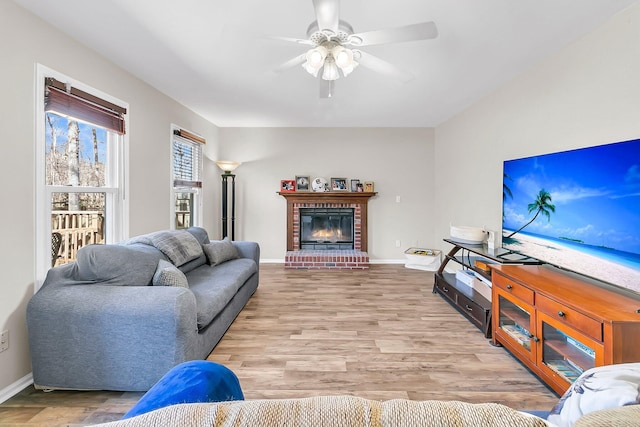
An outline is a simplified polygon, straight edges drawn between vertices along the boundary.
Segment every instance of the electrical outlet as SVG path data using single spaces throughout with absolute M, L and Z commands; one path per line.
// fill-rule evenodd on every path
M 9 331 L 7 330 L 3 331 L 0 335 L 0 352 L 2 352 L 9 349 Z
M 400 203 L 401 202 L 401 198 L 398 194 L 398 196 L 396 196 L 396 203 Z
M 401 240 L 396 240 L 396 247 L 401 247 Z

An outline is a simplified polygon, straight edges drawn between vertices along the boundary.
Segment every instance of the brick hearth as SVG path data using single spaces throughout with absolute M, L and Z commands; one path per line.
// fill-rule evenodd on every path
M 285 258 L 285 268 L 304 269 L 367 269 L 369 266 L 369 257 L 367 252 L 352 250 L 300 250 L 296 251 L 287 251 Z
M 285 256 L 285 268 L 312 269 L 365 269 L 369 267 L 369 257 L 367 251 L 367 205 L 369 198 L 377 193 L 328 192 L 324 193 L 296 192 L 290 193 L 282 192 L 278 193 L 287 199 L 287 252 Z M 300 208 L 317 208 L 315 207 L 348 208 L 354 208 L 354 250 L 300 250 Z

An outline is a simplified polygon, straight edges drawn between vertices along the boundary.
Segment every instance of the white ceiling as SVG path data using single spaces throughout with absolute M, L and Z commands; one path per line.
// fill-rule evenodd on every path
M 406 84 L 359 66 L 350 76 L 336 80 L 334 97 L 320 100 L 318 82 L 299 66 L 279 74 L 274 71 L 279 65 L 306 50 L 304 45 L 273 40 L 269 36 L 305 38 L 307 27 L 315 18 L 312 0 L 231 0 L 227 1 L 179 0 L 13 0 L 19 4 L 148 83 L 221 127 L 429 127 L 438 125 L 553 53 L 602 24 L 612 16 L 639 0 L 342 0 L 340 18 L 350 23 L 356 33 L 435 20 L 440 36 L 432 40 L 373 46 L 361 49 L 414 74 L 414 79 Z

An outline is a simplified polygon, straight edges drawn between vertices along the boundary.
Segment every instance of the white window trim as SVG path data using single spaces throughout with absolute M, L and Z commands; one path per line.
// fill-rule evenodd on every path
M 45 82 L 45 77 L 52 77 L 57 80 L 70 83 L 72 86 L 129 110 L 129 104 L 73 79 L 41 64 L 36 64 L 35 101 L 35 133 L 34 137 L 35 153 L 35 211 L 34 215 L 35 227 L 35 275 L 34 292 L 39 290 L 51 265 L 51 215 L 47 216 L 45 212 L 51 212 L 51 207 L 48 201 L 52 192 L 111 192 L 111 188 L 76 187 L 72 188 L 66 186 L 56 187 L 46 186 L 45 169 L 46 162 L 45 135 L 46 131 L 44 102 Z M 109 143 L 110 150 L 107 154 L 111 160 L 117 155 L 118 160 L 112 163 L 115 167 L 109 169 L 111 182 L 115 181 L 121 183 L 122 192 L 117 212 L 114 207 L 107 204 L 105 213 L 112 222 L 110 227 L 107 227 L 106 242 L 113 242 L 125 239 L 129 234 L 129 205 L 128 196 L 129 192 L 128 177 L 129 163 L 128 159 L 129 145 L 129 137 L 127 132 L 122 137 L 121 150 Z M 125 129 L 128 129 L 128 115 L 125 113 Z
M 173 167 L 174 163 L 173 154 L 174 131 L 179 130 L 188 130 L 183 127 L 172 124 L 171 123 L 169 143 L 170 153 L 169 159 L 170 181 L 170 199 L 169 222 L 170 229 L 175 229 L 175 199 L 177 193 L 190 193 L 194 194 L 194 202 L 193 223 L 191 226 L 203 227 L 203 188 L 183 189 L 176 189 L 173 183 L 174 179 L 173 172 Z M 200 168 L 199 174 L 202 180 L 203 174 L 203 162 L 204 150 L 200 146 L 201 152 L 199 157 L 200 161 L 199 169 Z

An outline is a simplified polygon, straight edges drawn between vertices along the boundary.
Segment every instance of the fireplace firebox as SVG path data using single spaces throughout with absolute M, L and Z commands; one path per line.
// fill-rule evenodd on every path
M 300 249 L 305 250 L 349 250 L 354 249 L 354 208 L 299 208 L 300 220 Z

